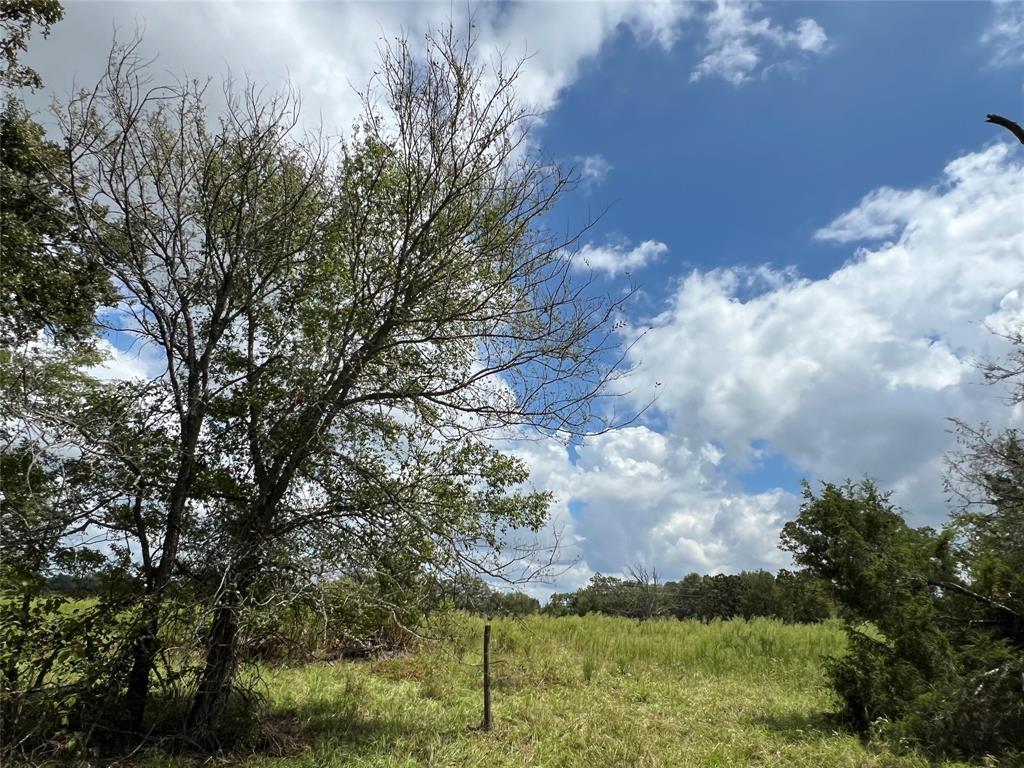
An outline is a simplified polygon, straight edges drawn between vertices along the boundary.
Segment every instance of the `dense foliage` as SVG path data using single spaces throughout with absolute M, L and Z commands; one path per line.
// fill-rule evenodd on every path
M 583 615 L 597 613 L 642 619 L 668 615 L 680 619 L 698 619 L 705 622 L 715 619 L 770 617 L 789 622 L 811 623 L 824 620 L 832 616 L 832 605 L 821 582 L 804 572 L 781 571 L 776 575 L 763 570 L 736 574 L 703 575 L 691 573 L 679 581 L 658 582 L 654 579 L 642 577 L 642 569 L 636 569 L 633 578 L 625 579 L 597 574 L 583 588 L 571 593 L 555 593 L 544 610 L 551 615 Z
M 512 616 L 523 616 L 539 613 L 542 608 L 538 600 L 518 590 L 506 591 L 491 586 L 477 576 L 463 575 L 458 577 L 437 583 L 434 588 L 434 605 L 438 607 L 449 607 L 487 617 Z
M 979 507 L 962 510 L 944 532 L 908 526 L 901 512 L 869 482 L 842 486 L 826 484 L 818 494 L 805 487 L 805 501 L 798 518 L 784 527 L 783 542 L 798 562 L 830 585 L 846 624 L 850 650 L 830 665 L 831 680 L 843 702 L 843 717 L 863 733 L 872 733 L 940 755 L 980 757 L 990 753 L 1012 759 L 1024 752 L 1024 699 L 1020 690 L 1024 674 L 1024 596 L 1019 565 L 1024 492 L 1019 433 L 1011 429 L 982 447 L 972 433 L 962 435 L 981 461 L 959 479 L 969 481 Z
M 6 750 L 121 749 L 153 736 L 185 737 L 188 744 L 217 744 L 228 713 L 253 703 L 239 665 L 301 648 L 344 655 L 402 643 L 438 598 L 437 584 L 475 574 L 528 578 L 546 567 L 552 554 L 529 539 L 546 522 L 549 494 L 531 489 L 525 463 L 496 448 L 489 435 L 515 436 L 520 430 L 579 434 L 608 425 L 608 410 L 596 407 L 619 372 L 621 338 L 613 326 L 625 297 L 593 296 L 567 256 L 576 238 L 546 231 L 542 217 L 573 182 L 570 173 L 535 153 L 526 138 L 532 115 L 515 98 L 518 67 L 480 65 L 470 42 L 448 32 L 428 40 L 428 56 L 415 58 L 402 40 L 382 51 L 379 75 L 364 94 L 363 113 L 350 139 L 336 144 L 301 130 L 298 103 L 291 95 L 267 96 L 255 84 L 225 88 L 225 102 L 212 109 L 202 81 L 186 80 L 155 87 L 137 43 L 113 47 L 102 81 L 54 111 L 62 145 L 53 144 L 17 103 L 3 115 L 3 454 L 3 710 Z M 39 0 L 5 5 L 7 78 L 14 85 L 33 74 L 14 65 L 32 24 L 59 19 L 59 7 Z M 143 351 L 151 370 L 109 383 L 90 369 L 112 345 Z M 89 599 L 75 600 L 48 590 L 48 576 L 93 579 Z M 488 612 L 535 611 L 535 600 L 487 594 Z

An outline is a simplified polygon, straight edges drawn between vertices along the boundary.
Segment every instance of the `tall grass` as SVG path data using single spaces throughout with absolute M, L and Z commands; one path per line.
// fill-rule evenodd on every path
M 264 675 L 271 708 L 266 742 L 275 750 L 225 757 L 227 763 L 275 768 L 412 768 L 416 766 L 502 768 L 708 767 L 817 768 L 931 768 L 921 756 L 868 747 L 829 720 L 836 703 L 823 678 L 823 658 L 844 652 L 844 636 L 837 625 L 787 625 L 766 619 L 719 621 L 708 624 L 662 620 L 644 622 L 603 616 L 553 618 L 540 616 L 492 621 L 492 669 L 495 728 L 490 732 L 480 731 L 482 619 L 458 614 L 436 617 L 423 631 L 437 638 L 412 652 L 386 659 L 265 668 Z M 158 765 L 205 765 L 202 758 L 163 758 Z
M 680 673 L 696 673 L 745 677 L 784 674 L 809 667 L 818 668 L 824 656 L 843 652 L 844 636 L 839 624 L 793 625 L 770 619 L 715 621 L 704 625 L 698 621 L 654 620 L 641 622 L 617 617 L 589 615 L 554 619 L 539 616 L 494 621 L 495 650 L 523 657 L 528 661 L 542 661 L 552 656 L 571 654 L 592 665 L 620 670 L 658 669 Z M 482 634 L 482 619 L 467 619 L 460 640 L 464 647 Z

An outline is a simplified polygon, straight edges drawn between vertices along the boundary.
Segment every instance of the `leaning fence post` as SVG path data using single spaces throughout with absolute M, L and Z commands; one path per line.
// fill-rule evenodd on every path
M 483 715 L 482 730 L 490 730 L 492 725 L 491 701 L 490 690 L 490 632 L 491 628 L 489 624 L 485 624 L 483 638 Z

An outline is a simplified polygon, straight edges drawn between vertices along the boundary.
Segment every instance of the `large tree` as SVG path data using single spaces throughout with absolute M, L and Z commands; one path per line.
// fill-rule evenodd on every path
M 516 528 L 538 529 L 546 515 L 547 495 L 521 491 L 526 468 L 490 446 L 489 433 L 584 433 L 604 428 L 612 411 L 602 405 L 623 357 L 613 326 L 622 300 L 593 295 L 571 264 L 574 237 L 549 235 L 542 221 L 572 177 L 534 153 L 526 135 L 533 116 L 514 96 L 519 67 L 480 67 L 471 44 L 449 33 L 428 39 L 427 53 L 416 58 L 402 40 L 385 49 L 379 76 L 364 93 L 364 113 L 351 139 L 336 146 L 299 130 L 298 102 L 289 96 L 266 98 L 253 86 L 227 83 L 223 108 L 211 108 L 205 86 L 192 80 L 155 86 L 133 45 L 113 51 L 104 81 L 57 113 L 66 141 L 65 172 L 83 248 L 115 283 L 123 300 L 108 327 L 161 360 L 151 381 L 119 389 L 117 402 L 136 417 L 99 424 L 50 410 L 39 417 L 72 434 L 95 458 L 91 501 L 83 499 L 79 521 L 128 542 L 143 590 L 125 702 L 140 730 L 169 594 L 180 584 L 208 601 L 210 618 L 188 726 L 197 738 L 212 735 L 228 702 L 247 611 L 300 582 L 327 575 L 471 570 L 500 574 L 517 556 L 502 552 Z M 125 503 L 95 504 L 106 493 Z

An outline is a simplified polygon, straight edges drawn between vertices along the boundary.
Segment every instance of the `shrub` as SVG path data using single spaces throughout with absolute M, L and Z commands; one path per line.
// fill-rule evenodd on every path
M 805 502 L 797 519 L 784 526 L 783 545 L 794 553 L 796 561 L 830 584 L 841 608 L 848 640 L 848 653 L 829 664 L 829 677 L 842 702 L 841 716 L 859 732 L 923 750 L 929 754 L 971 759 L 991 755 L 1011 760 L 1024 751 L 1024 698 L 1020 695 L 1024 671 L 1024 651 L 1014 594 L 995 596 L 980 580 L 964 582 L 961 577 L 972 574 L 970 548 L 955 549 L 951 530 L 943 533 L 908 527 L 899 511 L 867 481 L 858 485 L 825 485 L 819 496 L 805 486 Z

